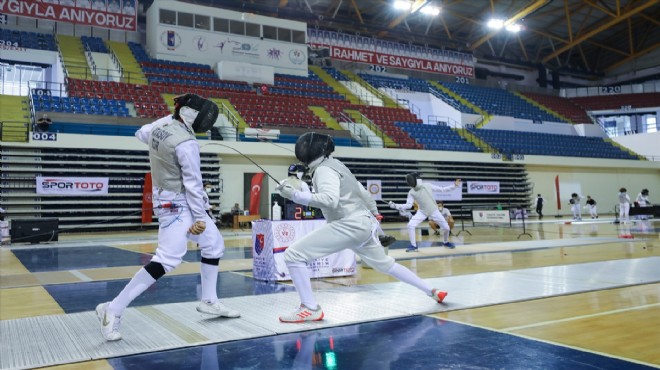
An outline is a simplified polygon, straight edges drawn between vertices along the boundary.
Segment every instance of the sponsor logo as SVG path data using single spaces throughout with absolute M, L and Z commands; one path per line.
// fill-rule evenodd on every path
M 95 192 L 102 191 L 104 184 L 101 182 L 92 182 L 72 181 L 57 179 L 47 179 L 49 178 L 43 180 L 41 185 L 43 189 L 74 189 L 79 191 L 88 192 Z
M 332 269 L 332 273 L 351 273 L 355 272 L 355 267 L 336 267 Z
M 264 234 L 256 234 L 255 241 L 254 249 L 256 254 L 259 255 L 263 252 L 265 245 L 265 239 Z
M 205 37 L 201 36 L 195 36 L 193 39 L 193 45 L 200 51 L 206 51 L 208 48 L 208 43 Z
M 271 59 L 279 60 L 282 54 L 281 50 L 273 48 L 267 51 L 267 56 L 270 60 Z
M 292 63 L 297 64 L 301 64 L 305 62 L 306 60 L 305 55 L 301 50 L 297 49 L 292 49 L 289 53 L 289 58 Z
M 499 188 L 499 186 L 495 184 L 485 184 L 474 183 L 470 184 L 470 190 L 474 190 L 490 192 L 497 192 Z
M 287 244 L 295 240 L 296 233 L 294 227 L 287 223 L 280 223 L 276 225 L 274 231 L 275 237 L 280 244 Z
M 162 44 L 169 50 L 174 50 L 178 48 L 181 44 L 181 38 L 179 34 L 174 31 L 166 31 L 161 34 L 161 35 L 160 39 Z
M 368 189 L 370 193 L 370 194 L 375 195 L 373 194 L 378 194 L 380 191 L 380 185 L 378 184 L 373 183 L 371 184 L 370 184 Z

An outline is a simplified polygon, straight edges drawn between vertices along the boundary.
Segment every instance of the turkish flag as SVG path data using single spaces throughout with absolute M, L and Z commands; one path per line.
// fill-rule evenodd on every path
M 259 214 L 259 210 L 262 181 L 266 173 L 257 173 L 253 175 L 251 183 L 250 194 L 250 198 L 249 209 L 250 215 L 255 215 Z

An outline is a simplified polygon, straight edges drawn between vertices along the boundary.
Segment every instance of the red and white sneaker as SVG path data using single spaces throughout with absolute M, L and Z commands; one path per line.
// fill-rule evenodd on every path
M 321 321 L 324 317 L 324 313 L 319 305 L 315 311 L 311 309 L 302 304 L 298 308 L 298 309 L 288 314 L 279 317 L 279 321 L 287 323 L 301 323 L 309 321 Z
M 435 289 L 433 289 L 432 292 L 432 296 L 438 303 L 442 303 L 444 299 L 448 294 L 447 292 L 442 291 Z

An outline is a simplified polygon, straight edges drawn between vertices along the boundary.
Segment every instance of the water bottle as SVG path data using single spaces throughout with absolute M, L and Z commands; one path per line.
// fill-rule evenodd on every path
M 272 220 L 277 221 L 281 220 L 281 211 L 282 211 L 281 207 L 278 203 L 276 200 L 272 208 Z

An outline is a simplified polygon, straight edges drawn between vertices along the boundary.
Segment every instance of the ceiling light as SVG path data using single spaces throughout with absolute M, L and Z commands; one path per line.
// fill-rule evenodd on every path
M 511 24 L 506 26 L 506 30 L 510 32 L 515 33 L 519 32 L 521 30 L 521 26 L 518 24 Z
M 440 8 L 433 6 L 425 6 L 419 11 L 422 13 L 426 15 L 435 16 L 439 15 L 440 11 Z
M 501 29 L 504 25 L 504 21 L 501 19 L 490 19 L 487 24 L 489 28 L 497 29 Z
M 403 10 L 405 11 L 410 9 L 412 5 L 410 2 L 411 1 L 401 0 L 396 0 L 393 5 L 394 8 L 398 10 Z

